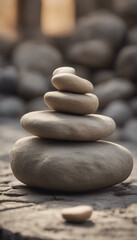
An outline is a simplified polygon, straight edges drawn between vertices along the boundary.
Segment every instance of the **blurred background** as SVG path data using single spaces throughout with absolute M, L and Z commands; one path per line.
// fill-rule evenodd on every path
M 19 118 L 26 112 L 45 109 L 47 108 L 43 101 L 43 96 L 46 92 L 54 89 L 51 83 L 51 76 L 54 69 L 61 66 L 73 66 L 76 70 L 76 74 L 91 81 L 94 85 L 94 93 L 98 96 L 100 103 L 98 113 L 112 117 L 115 121 L 117 125 L 117 129 L 109 139 L 113 141 L 127 141 L 137 143 L 137 41 L 137 0 L 44 0 L 0 0 L 0 127 L 2 142 L 0 142 L 3 150 L 5 145 L 15 140 L 22 136 L 20 133 Z

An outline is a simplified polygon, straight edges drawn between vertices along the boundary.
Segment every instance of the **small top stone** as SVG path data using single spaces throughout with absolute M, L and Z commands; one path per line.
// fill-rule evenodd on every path
M 71 67 L 62 67 L 55 69 L 53 73 L 53 77 L 54 76 L 58 74 L 67 73 L 75 74 L 75 69 Z
M 75 75 L 71 73 L 62 73 L 60 74 L 54 75 L 52 79 L 52 83 L 55 88 L 61 91 L 66 91 L 71 92 L 84 94 L 87 93 L 91 93 L 93 91 L 93 87 L 92 83 L 85 79 Z
M 66 208 L 62 210 L 62 216 L 66 221 L 71 222 L 76 222 L 78 223 L 83 222 L 87 220 L 91 217 L 93 210 L 91 206 L 86 205 L 83 205 L 74 207 L 68 208 Z

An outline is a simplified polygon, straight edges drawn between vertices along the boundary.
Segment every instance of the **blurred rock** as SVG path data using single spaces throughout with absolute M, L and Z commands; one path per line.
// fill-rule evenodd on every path
M 111 63 L 113 59 L 113 51 L 109 45 L 105 42 L 101 40 L 90 40 L 92 41 L 87 41 L 79 43 L 72 45 L 68 52 L 68 57 L 72 62 L 89 66 L 93 68 L 100 68 L 110 66 Z
M 112 0 L 112 6 L 114 11 L 121 16 L 125 18 L 125 21 L 126 19 L 128 23 L 130 21 L 131 24 L 136 23 L 137 17 L 137 1 L 135 0 Z
M 116 70 L 118 75 L 122 77 L 129 78 L 137 81 L 137 46 L 126 46 L 119 52 L 116 63 Z
M 137 45 L 137 26 L 134 27 L 128 31 L 128 37 L 127 38 L 128 44 L 135 45 Z
M 111 136 L 108 137 L 104 140 L 115 142 L 120 141 L 122 138 L 123 131 L 122 130 L 120 127 L 116 127 L 115 131 L 113 132 Z
M 1 52 L 0 53 L 0 68 L 4 66 L 5 62 L 5 59 Z
M 98 96 L 99 100 L 99 106 L 100 108 L 104 107 L 111 102 L 118 99 L 126 99 L 133 95 L 135 91 L 135 88 L 132 82 L 130 82 L 130 80 L 122 78 L 114 78 L 116 79 L 111 79 L 111 80 L 100 84 L 96 86 L 95 87 L 93 92 Z
M 133 114 L 137 116 L 137 97 L 133 98 L 130 102 L 130 106 L 133 112 L 135 113 Z
M 97 5 L 96 0 L 84 0 L 84 4 L 83 5 L 83 0 L 76 0 L 76 10 L 77 18 L 79 18 L 83 16 L 85 16 L 89 14 L 94 10 L 96 9 Z
M 123 138 L 126 140 L 132 141 L 135 142 L 133 141 L 137 142 L 137 118 L 135 118 L 130 120 L 129 120 L 124 127 L 123 132 Z
M 49 89 L 49 80 L 45 78 L 42 74 L 34 72 L 21 72 L 20 76 L 20 80 L 18 86 L 18 94 L 24 98 L 27 99 L 31 99 L 40 96 L 44 95 Z
M 97 39 L 101 39 L 107 41 L 108 44 L 113 47 L 117 49 L 118 48 L 123 44 L 124 39 L 126 35 L 126 31 L 127 31 L 125 22 L 117 16 L 106 10 L 97 10 L 99 11 L 94 11 L 91 15 L 84 17 L 81 19 L 79 21 L 75 32 L 73 38 L 74 41 L 81 41 Z
M 82 65 L 75 65 L 73 66 L 75 69 L 76 75 L 77 75 L 83 78 L 90 80 L 89 77 L 90 79 L 90 72 L 88 68 Z
M 21 98 L 13 96 L 4 96 L 0 95 L 0 116 L 9 117 L 16 117 L 22 115 L 25 111 L 25 106 L 24 102 Z
M 43 43 L 31 42 L 27 42 L 19 45 L 15 50 L 13 54 L 13 61 L 18 68 L 20 69 L 24 69 L 38 71 L 47 75 L 47 74 L 51 74 L 52 71 L 56 68 L 60 66 L 62 62 L 62 58 L 61 54 L 57 49 L 52 46 Z
M 43 110 L 49 110 L 48 106 L 44 103 L 44 101 L 42 97 L 37 97 L 39 98 L 36 98 L 28 102 L 26 106 L 26 112 L 36 111 Z
M 104 110 L 102 113 L 104 113 L 102 114 L 110 117 L 113 118 L 117 125 L 121 126 L 125 124 L 133 115 L 133 113 L 130 107 L 126 101 L 118 100 L 111 102 Z
M 13 66 L 6 66 L 8 67 L 4 67 L 0 72 L 0 92 L 6 94 L 16 94 L 17 92 L 17 87 L 18 77 L 18 73 L 15 67 Z
M 115 72 L 111 70 L 100 70 L 96 71 L 92 76 L 92 78 L 91 82 L 93 82 L 95 84 L 99 84 L 109 80 L 115 77 Z

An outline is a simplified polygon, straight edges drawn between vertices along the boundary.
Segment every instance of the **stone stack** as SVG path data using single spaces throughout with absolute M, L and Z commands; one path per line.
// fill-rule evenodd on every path
M 96 95 L 92 94 L 93 86 L 89 81 L 75 75 L 75 69 L 68 67 L 57 68 L 53 73 L 52 83 L 58 91 L 50 92 L 46 93 L 44 97 L 45 103 L 54 110 L 37 111 L 29 113 L 23 116 L 21 120 L 21 123 L 24 129 L 36 136 L 24 138 L 16 142 L 11 153 L 11 167 L 16 178 L 29 186 L 44 188 L 48 190 L 59 191 L 82 192 L 111 186 L 119 183 L 125 180 L 131 172 L 133 164 L 133 160 L 131 154 L 126 148 L 108 141 L 101 140 L 111 135 L 115 129 L 115 122 L 109 117 L 96 114 L 95 113 L 98 107 L 98 99 Z

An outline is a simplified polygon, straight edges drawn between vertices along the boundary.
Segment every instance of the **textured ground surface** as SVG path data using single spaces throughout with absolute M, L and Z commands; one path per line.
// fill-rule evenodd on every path
M 29 188 L 22 184 L 14 178 L 11 172 L 9 164 L 9 154 L 12 146 L 15 141 L 20 138 L 27 135 L 20 127 L 17 121 L 2 119 L 0 119 L 0 197 L 0 240 L 6 240 L 13 239 L 11 240 L 45 239 L 54 240 L 52 239 L 62 240 L 99 239 L 124 239 L 122 240 L 136 239 L 137 233 L 137 150 L 135 145 L 131 143 L 122 143 L 132 151 L 134 159 L 134 167 L 131 176 L 123 183 L 113 187 L 101 191 L 80 195 L 64 194 L 51 192 L 47 192 Z M 92 206 L 94 210 L 91 220 L 83 224 L 73 224 L 65 223 L 60 214 L 61 209 L 65 207 L 78 205 L 80 204 L 88 204 Z

